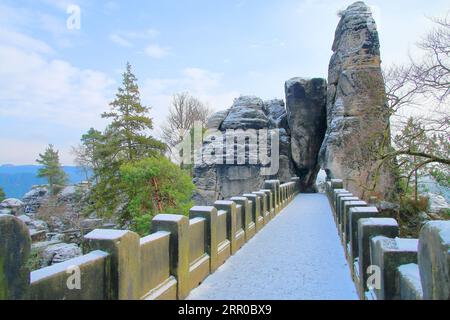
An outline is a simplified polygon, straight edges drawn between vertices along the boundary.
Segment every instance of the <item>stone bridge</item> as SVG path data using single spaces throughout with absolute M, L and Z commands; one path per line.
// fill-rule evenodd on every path
M 0 215 L 0 299 L 136 299 L 359 299 L 449 299 L 450 222 L 430 222 L 423 228 L 419 239 L 398 239 L 398 223 L 393 219 L 380 217 L 376 209 L 345 190 L 341 180 L 327 181 L 327 194 L 298 194 L 298 177 L 289 182 L 281 184 L 278 180 L 265 181 L 263 189 L 223 201 L 216 201 L 213 206 L 191 208 L 189 216 L 160 214 L 153 219 L 151 235 L 141 238 L 131 231 L 97 229 L 86 235 L 83 242 L 84 256 L 31 272 L 27 268 L 27 261 L 30 250 L 30 237 L 26 226 L 22 221 L 11 215 Z

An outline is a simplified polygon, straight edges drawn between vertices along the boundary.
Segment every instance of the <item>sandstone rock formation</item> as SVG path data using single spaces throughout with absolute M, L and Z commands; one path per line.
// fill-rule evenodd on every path
M 13 198 L 9 198 L 0 202 L 0 214 L 21 215 L 24 211 L 24 204 L 21 200 Z
M 32 189 L 23 196 L 22 200 L 24 204 L 26 213 L 33 213 L 37 212 L 40 207 L 44 202 L 48 201 L 50 195 L 49 190 L 47 186 L 33 186 Z
M 58 243 L 50 245 L 44 249 L 41 258 L 41 264 L 43 267 L 53 265 L 51 264 L 60 263 L 82 255 L 82 250 L 76 244 L 70 243 L 72 244 L 62 243 Z
M 285 106 L 283 100 L 275 100 L 265 101 L 254 96 L 241 96 L 235 100 L 232 106 L 227 110 L 215 113 L 209 120 L 207 126 L 208 130 L 217 130 L 216 132 L 212 132 L 206 137 L 202 147 L 202 154 L 213 154 L 222 160 L 218 162 L 211 163 L 203 162 L 194 166 L 194 182 L 197 188 L 197 193 L 193 199 L 199 204 L 212 204 L 215 200 L 227 198 L 261 188 L 264 180 L 276 177 L 287 182 L 294 174 L 291 158 L 289 129 L 287 125 Z M 277 173 L 272 175 L 263 175 L 262 171 L 265 166 L 259 159 L 259 147 L 262 140 L 257 130 L 277 129 L 279 137 L 279 169 Z M 227 131 L 235 134 L 244 133 L 244 140 L 240 141 L 235 135 L 235 146 L 226 149 Z M 227 150 L 232 151 L 232 162 L 227 161 Z M 266 135 L 269 143 L 267 149 L 271 147 L 271 135 Z M 239 159 L 245 161 L 239 164 Z M 223 154 L 218 155 L 223 149 Z M 257 134 L 252 136 L 252 132 Z
M 291 131 L 291 151 L 293 163 L 296 172 L 300 179 L 300 188 L 301 192 L 317 192 L 315 183 L 319 169 L 318 159 L 318 155 L 324 136 L 326 129 L 326 81 L 323 79 L 314 79 L 292 78 L 285 83 L 287 114 L 287 119 L 289 127 Z
M 219 128 L 223 131 L 229 129 L 261 129 L 268 128 L 268 124 L 269 120 L 267 116 L 264 111 L 264 102 L 259 98 L 252 96 L 242 96 L 235 100 L 226 117 Z
M 356 2 L 341 13 L 341 19 L 337 27 L 335 38 L 332 48 L 333 54 L 330 61 L 329 68 L 327 95 L 327 129 L 324 141 L 321 148 L 319 158 L 322 168 L 326 170 L 328 177 L 332 178 L 336 177 L 344 179 L 346 188 L 359 197 L 366 199 L 373 195 L 384 198 L 391 196 L 391 189 L 394 184 L 393 175 L 386 166 L 381 167 L 378 177 L 374 175 L 377 163 L 374 159 L 374 149 L 380 146 L 384 138 L 383 133 L 389 138 L 389 118 L 385 101 L 384 81 L 381 73 L 380 60 L 379 40 L 375 22 L 368 6 L 361 2 Z M 385 139 L 383 146 L 388 146 L 390 142 Z
M 263 101 L 257 97 L 249 96 L 237 98 L 230 109 L 216 113 L 208 120 L 207 129 L 219 131 L 212 139 L 203 143 L 203 150 L 219 152 L 227 130 L 272 129 L 279 129 L 279 171 L 271 177 L 261 176 L 261 163 L 249 162 L 244 165 L 228 164 L 206 164 L 196 165 L 194 169 L 194 181 L 198 189 L 197 202 L 204 204 L 258 188 L 264 179 L 275 178 L 285 181 L 294 175 L 300 177 L 300 187 L 302 192 L 317 192 L 315 181 L 320 167 L 325 170 L 328 178 L 343 178 L 346 187 L 357 196 L 366 200 L 373 196 L 384 199 L 392 197 L 395 182 L 394 175 L 387 164 L 379 166 L 375 150 L 386 150 L 390 145 L 389 111 L 385 102 L 385 89 L 380 64 L 379 40 L 376 26 L 369 8 L 362 2 L 356 2 L 343 11 L 336 32 L 332 48 L 333 52 L 329 66 L 328 83 L 323 79 L 292 78 L 285 83 L 286 99 L 286 107 L 282 100 Z M 237 150 L 247 160 L 255 160 L 246 148 Z M 260 142 L 249 141 L 249 145 L 254 145 Z

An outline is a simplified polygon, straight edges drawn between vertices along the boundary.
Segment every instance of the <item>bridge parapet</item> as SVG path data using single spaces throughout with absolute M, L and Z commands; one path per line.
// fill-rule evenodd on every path
M 96 229 L 85 236 L 83 242 L 83 256 L 31 272 L 26 267 L 31 244 L 28 230 L 21 220 L 9 215 L 0 215 L 0 277 L 0 299 L 48 299 L 52 300 L 65 299 L 69 300 L 110 299 L 183 299 L 209 275 L 213 272 L 258 232 L 290 202 L 298 192 L 298 179 L 293 178 L 290 182 L 281 184 L 279 180 L 269 180 L 264 183 L 263 189 L 222 201 L 216 201 L 213 206 L 195 206 L 190 209 L 189 216 L 169 214 L 159 214 L 152 219 L 151 235 L 141 238 L 134 232 L 123 230 Z
M 326 182 L 326 193 L 332 207 L 338 231 L 345 249 L 345 252 L 360 298 L 365 299 L 391 300 L 396 299 L 404 300 L 418 299 L 450 299 L 450 221 L 432 221 L 425 224 L 421 230 L 419 239 L 409 239 L 399 238 L 399 225 L 395 219 L 382 217 L 376 207 L 358 199 L 346 190 L 342 180 L 338 179 L 333 179 Z

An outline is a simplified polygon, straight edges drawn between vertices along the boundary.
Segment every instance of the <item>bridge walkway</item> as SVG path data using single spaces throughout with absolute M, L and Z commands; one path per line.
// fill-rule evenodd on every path
M 250 299 L 261 300 L 290 299 L 335 299 L 339 300 L 358 299 L 357 295 L 344 254 L 327 197 L 322 194 L 300 194 L 278 215 L 242 248 L 198 287 L 191 292 L 188 299 L 215 300 L 246 300 Z

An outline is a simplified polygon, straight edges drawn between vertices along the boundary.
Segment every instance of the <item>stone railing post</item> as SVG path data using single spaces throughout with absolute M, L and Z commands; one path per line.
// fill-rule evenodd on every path
M 244 221 L 245 227 L 244 229 L 246 241 L 250 239 L 255 235 L 256 231 L 256 226 L 253 222 L 252 217 L 252 209 L 251 202 L 245 197 L 232 197 L 230 200 L 234 202 L 239 205 L 241 205 L 245 213 L 245 217 Z
M 348 216 L 349 220 L 348 222 L 349 228 L 349 233 L 345 235 L 345 238 L 350 247 L 348 254 L 351 262 L 357 257 L 359 253 L 358 246 L 358 220 L 365 218 L 374 218 L 378 217 L 379 213 L 377 207 L 367 207 L 361 206 L 357 207 L 355 206 L 348 209 Z
M 160 231 L 165 231 L 170 232 L 169 248 L 170 252 L 170 268 L 171 274 L 175 276 L 177 280 L 177 298 L 180 300 L 184 299 L 188 296 L 190 288 L 189 277 L 189 219 L 186 217 L 181 215 L 167 214 L 159 214 L 152 219 L 152 233 Z
M 264 223 L 267 224 L 271 220 L 271 216 L 270 212 L 268 208 L 268 199 L 265 192 L 260 191 L 252 192 L 252 193 L 257 195 L 260 197 L 261 203 L 260 210 L 261 208 L 262 215 L 264 219 Z
M 450 300 L 450 221 L 430 221 L 422 229 L 420 233 L 418 259 L 419 269 L 423 292 L 423 298 L 427 300 Z
M 351 210 L 355 208 L 371 208 L 362 212 L 367 212 L 366 216 L 363 214 L 358 217 L 374 217 L 374 213 L 378 213 L 378 210 L 374 207 L 367 207 L 367 203 L 365 201 L 357 200 L 347 200 L 349 201 L 344 201 L 343 206 L 343 212 L 341 228 L 342 236 L 345 244 L 350 242 L 350 233 L 351 218 L 350 216 L 352 212 Z M 346 246 L 346 250 L 348 249 Z
M 277 180 L 266 180 L 264 184 L 264 189 L 267 189 L 272 191 L 274 202 L 275 214 L 278 214 L 280 210 L 281 205 L 280 200 L 280 194 L 279 190 L 280 182 Z
M 26 266 L 31 248 L 31 240 L 28 229 L 24 222 L 12 215 L 0 214 L 0 300 L 18 300 L 27 299 L 30 286 L 30 272 Z
M 109 273 L 111 281 L 110 288 L 105 289 L 106 295 L 105 299 L 120 300 L 136 300 L 140 298 L 140 281 L 139 277 L 140 273 L 140 238 L 136 233 L 124 230 L 117 230 L 97 229 L 84 236 L 83 247 L 85 252 L 89 252 L 97 250 L 105 251 L 110 254 L 110 268 Z
M 418 239 L 405 239 L 397 238 L 393 239 L 382 236 L 377 236 L 371 239 L 371 264 L 379 268 L 380 274 L 380 288 L 373 288 L 378 300 L 395 300 L 400 298 L 400 288 L 397 280 L 398 272 L 398 267 L 405 264 L 413 263 L 417 264 Z
M 191 218 L 196 218 L 198 217 L 206 219 L 205 228 L 206 245 L 205 247 L 206 251 L 210 257 L 210 269 L 211 273 L 215 271 L 219 267 L 218 256 L 217 226 L 217 209 L 212 206 L 195 206 L 190 209 L 189 216 Z
M 298 177 L 292 177 L 290 181 L 294 183 L 293 188 L 293 193 L 294 195 L 300 192 L 300 178 Z
M 237 216 L 236 203 L 232 201 L 220 200 L 214 203 L 215 208 L 218 210 L 223 210 L 227 212 L 227 236 L 230 242 L 231 254 L 235 254 L 237 252 L 238 248 L 236 240 L 237 224 Z
M 260 191 L 265 193 L 268 200 L 268 209 L 270 213 L 271 218 L 272 220 L 275 216 L 274 204 L 273 197 L 274 195 L 271 190 L 265 189 L 260 190 Z
M 332 179 L 330 180 L 331 184 L 331 188 L 334 189 L 342 189 L 344 188 L 343 184 L 343 180 L 341 179 Z
M 353 270 L 357 273 L 359 280 L 359 289 L 360 297 L 364 297 L 364 292 L 368 290 L 367 284 L 368 274 L 368 268 L 370 265 L 370 242 L 373 237 L 381 235 L 390 238 L 394 238 L 398 236 L 399 232 L 399 227 L 397 221 L 391 218 L 363 218 L 358 220 L 358 267 Z
M 348 194 L 349 192 L 348 190 L 344 189 L 332 189 L 331 194 L 331 198 L 330 203 L 331 201 L 331 206 L 332 206 L 335 212 L 336 214 L 337 212 L 337 199 L 339 194 L 343 194 L 344 193 Z
M 346 201 L 357 201 L 360 199 L 350 194 L 352 193 L 340 193 L 336 195 L 336 201 L 335 208 L 337 220 L 339 224 L 342 224 L 344 216 L 344 208 L 343 208 Z
M 260 214 L 261 210 L 260 202 L 260 198 L 258 195 L 254 194 L 243 194 L 243 197 L 245 197 L 250 201 L 252 202 L 252 206 L 253 210 L 252 214 L 255 223 L 256 231 L 257 232 L 262 229 L 263 225 L 263 219 Z

